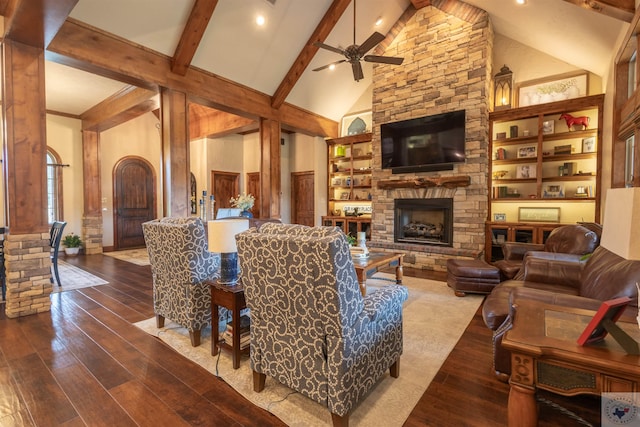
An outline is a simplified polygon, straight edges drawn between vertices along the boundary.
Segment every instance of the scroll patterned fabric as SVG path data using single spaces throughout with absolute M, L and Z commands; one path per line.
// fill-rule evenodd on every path
M 167 218 L 145 222 L 142 226 L 152 271 L 153 283 L 154 312 L 183 326 L 191 332 L 200 330 L 211 323 L 211 302 L 209 285 L 202 283 L 206 280 L 212 280 L 218 277 L 220 261 L 219 256 L 208 251 L 204 225 L 200 219 L 195 217 Z
M 346 236 L 338 228 L 275 224 L 264 224 L 259 230 L 251 229 L 236 236 L 246 300 L 251 313 L 251 364 L 254 371 L 268 375 L 291 388 L 328 407 L 332 413 L 342 416 L 348 414 L 356 403 L 365 395 L 399 358 L 402 352 L 402 305 L 409 295 L 407 289 L 400 285 L 390 285 L 362 298 Z

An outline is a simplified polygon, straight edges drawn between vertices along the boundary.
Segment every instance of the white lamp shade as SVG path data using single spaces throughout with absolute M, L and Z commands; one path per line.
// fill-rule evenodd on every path
M 235 239 L 235 235 L 249 229 L 249 223 L 248 219 L 222 219 L 220 220 L 208 221 L 208 251 L 216 253 L 230 253 L 237 252 L 236 240 Z
M 640 188 L 615 188 L 607 191 L 602 234 L 601 239 L 601 245 L 610 251 L 628 260 L 640 260 Z

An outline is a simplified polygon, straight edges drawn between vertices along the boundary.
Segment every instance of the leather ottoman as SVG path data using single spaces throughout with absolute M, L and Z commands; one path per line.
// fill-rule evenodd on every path
M 456 296 L 460 297 L 464 297 L 466 293 L 477 293 L 488 294 L 492 291 L 494 287 L 500 283 L 500 270 L 482 260 L 470 259 L 449 259 L 447 262 L 447 285 L 453 289 Z

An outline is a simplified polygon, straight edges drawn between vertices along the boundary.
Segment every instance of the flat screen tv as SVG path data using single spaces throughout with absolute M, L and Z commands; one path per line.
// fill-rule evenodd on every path
M 451 170 L 455 164 L 465 162 L 465 110 L 459 110 L 435 115 L 383 124 L 381 126 L 382 169 L 392 169 L 392 173 L 404 173 L 446 170 Z

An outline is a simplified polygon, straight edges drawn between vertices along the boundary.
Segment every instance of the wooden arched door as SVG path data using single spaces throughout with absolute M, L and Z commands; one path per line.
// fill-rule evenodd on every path
M 113 180 L 114 184 L 114 250 L 141 247 L 145 245 L 142 229 L 142 223 L 156 218 L 156 200 L 155 175 L 152 166 L 145 159 L 137 157 L 126 157 L 119 161 L 114 168 Z

